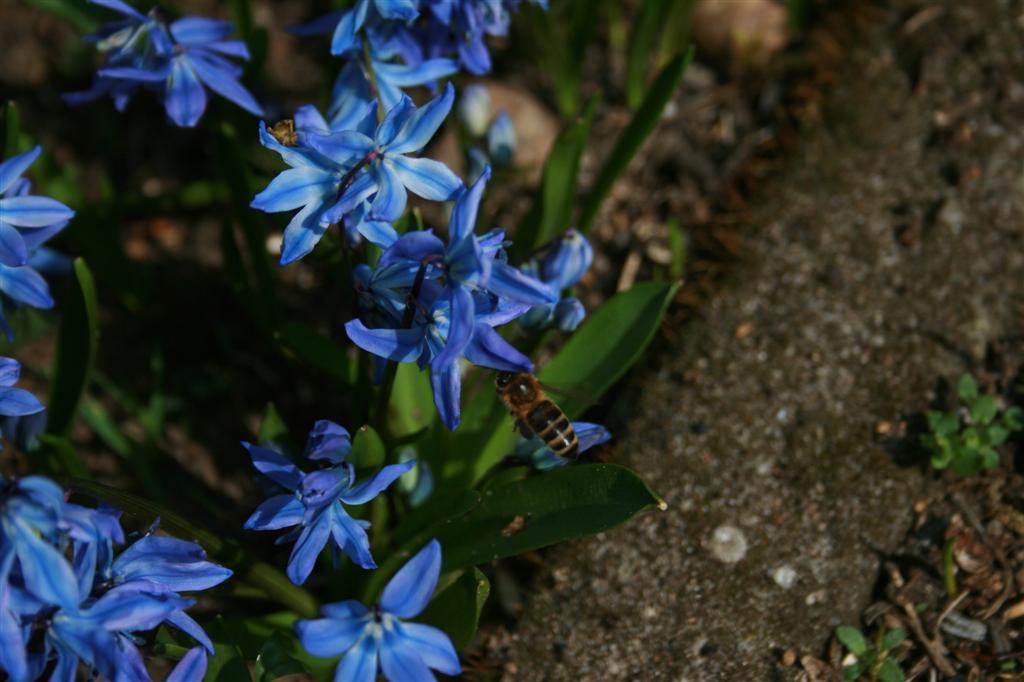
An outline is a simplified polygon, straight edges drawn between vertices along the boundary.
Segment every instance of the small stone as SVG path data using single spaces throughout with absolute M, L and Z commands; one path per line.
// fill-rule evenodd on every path
M 824 602 L 827 597 L 827 591 L 823 589 L 808 594 L 805 600 L 805 604 L 809 606 Z
M 796 664 L 797 655 L 794 649 L 787 649 L 783 654 L 781 658 L 781 662 L 782 666 L 787 667 L 791 667 Z
M 788 565 L 784 565 L 776 568 L 769 572 L 773 581 L 782 588 L 787 590 L 793 587 L 797 580 L 798 575 L 794 568 Z
M 723 563 L 731 564 L 742 560 L 747 553 L 748 545 L 746 538 L 742 530 L 735 526 L 729 525 L 721 525 L 714 530 L 709 545 L 709 549 L 713 557 Z

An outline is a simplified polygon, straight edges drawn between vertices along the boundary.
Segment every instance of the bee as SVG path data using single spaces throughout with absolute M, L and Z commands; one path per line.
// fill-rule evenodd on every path
M 558 456 L 568 458 L 576 458 L 579 446 L 576 434 L 569 419 L 557 405 L 545 395 L 539 380 L 529 373 L 498 372 L 496 379 L 496 384 L 499 395 L 516 419 L 521 432 L 527 437 L 534 436 L 540 439 Z
M 298 141 L 293 119 L 286 119 L 276 123 L 272 126 L 267 126 L 267 131 L 279 142 L 283 145 L 291 147 L 297 146 Z

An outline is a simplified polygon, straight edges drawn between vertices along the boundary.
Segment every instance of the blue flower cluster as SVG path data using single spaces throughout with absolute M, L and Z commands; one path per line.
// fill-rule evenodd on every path
M 260 446 L 244 443 L 256 469 L 285 491 L 270 497 L 247 520 L 245 527 L 251 530 L 266 530 L 293 529 L 279 539 L 279 543 L 295 541 L 287 568 L 288 577 L 296 584 L 304 584 L 322 550 L 329 543 L 337 563 L 342 552 L 363 569 L 376 568 L 366 530 L 370 526 L 368 522 L 351 518 L 344 505 L 356 506 L 368 503 L 414 466 L 414 461 L 384 467 L 368 479 L 356 485 L 354 466 L 345 459 L 351 454 L 352 442 L 349 431 L 327 419 L 316 422 L 309 434 L 303 455 L 305 459 L 325 462 L 330 466 L 308 473 L 304 472 L 270 444 Z
M 250 59 L 245 42 L 226 39 L 232 32 L 232 23 L 203 17 L 187 16 L 171 22 L 159 6 L 145 15 L 121 0 L 88 0 L 122 14 L 123 19 L 102 26 L 90 39 L 105 58 L 104 66 L 99 70 L 92 86 L 86 91 L 65 94 L 65 100 L 72 104 L 88 102 L 105 95 L 111 96 L 118 111 L 123 111 L 138 88 L 153 90 L 160 97 L 168 116 L 177 126 L 194 127 L 205 111 L 208 100 L 206 87 L 257 116 L 262 115 L 262 109 L 252 95 L 239 81 L 243 69 L 227 58 Z
M 198 682 L 206 672 L 206 652 L 213 653 L 213 645 L 199 624 L 184 612 L 196 602 L 179 593 L 206 590 L 231 577 L 231 571 L 207 560 L 204 550 L 195 543 L 155 534 L 155 527 L 117 554 L 114 547 L 125 542 L 118 511 L 107 507 L 93 509 L 66 502 L 63 489 L 47 478 L 31 476 L 19 479 L 0 479 L 0 668 L 14 682 L 40 679 L 49 667 L 51 680 L 73 682 L 82 663 L 92 675 L 111 680 L 150 680 L 138 646 L 140 633 L 167 624 L 192 637 L 198 644 L 178 665 L 169 679 L 175 682 Z
M 43 309 L 53 308 L 54 302 L 47 284 L 39 272 L 65 269 L 67 265 L 64 258 L 42 245 L 63 230 L 75 213 L 65 205 L 51 198 L 31 194 L 31 183 L 23 175 L 42 152 L 38 145 L 31 150 L 4 160 L 0 165 L 0 291 L 3 295 L 5 305 L 9 303 Z M 0 326 L 9 339 L 14 336 L 0 308 Z

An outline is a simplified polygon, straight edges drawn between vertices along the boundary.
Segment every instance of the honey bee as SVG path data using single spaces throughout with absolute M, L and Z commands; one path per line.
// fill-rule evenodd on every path
M 496 383 L 499 395 L 517 421 L 518 426 L 526 437 L 535 436 L 540 439 L 558 456 L 568 458 L 576 458 L 579 446 L 576 434 L 569 419 L 557 405 L 545 395 L 539 380 L 530 373 L 497 372 Z
M 293 119 L 286 119 L 276 123 L 272 126 L 267 126 L 267 131 L 279 142 L 283 145 L 291 147 L 297 146 L 298 141 Z

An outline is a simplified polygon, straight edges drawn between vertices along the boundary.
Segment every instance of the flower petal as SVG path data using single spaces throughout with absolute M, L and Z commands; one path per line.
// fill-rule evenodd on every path
M 340 166 L 353 165 L 368 154 L 373 149 L 374 143 L 370 138 L 356 131 L 350 130 L 344 130 L 326 135 L 322 135 L 313 133 L 299 132 L 298 136 L 300 143 L 322 153 Z
M 367 614 L 369 610 L 366 606 L 359 602 L 354 600 L 346 600 L 344 601 L 325 604 L 321 606 L 321 613 L 328 618 L 341 620 L 359 618 Z
M 415 0 L 375 0 L 375 5 L 379 13 L 383 18 L 396 20 L 404 22 L 410 22 L 416 19 L 419 15 L 418 4 Z
M 369 329 L 360 320 L 356 319 L 345 324 L 345 330 L 350 340 L 364 350 L 380 357 L 399 362 L 411 362 L 417 359 L 421 353 L 424 332 L 420 329 Z
M 207 666 L 207 655 L 202 647 L 194 647 L 187 652 L 173 669 L 164 682 L 201 682 L 206 674 Z
M 354 9 L 343 14 L 338 21 L 332 36 L 331 47 L 331 54 L 337 56 L 357 48 L 361 44 L 357 37 L 357 32 L 362 23 L 359 16 Z M 365 11 L 362 16 L 365 18 Z
M 351 647 L 356 642 L 366 629 L 368 622 L 363 619 L 344 619 L 325 618 L 321 619 L 298 620 L 295 624 L 296 633 L 305 650 L 315 656 L 326 658 L 339 656 Z
M 0 415 L 7 416 L 23 416 L 37 413 L 45 409 L 43 404 L 30 392 L 20 388 L 10 387 L 0 389 Z
M 374 682 L 377 678 L 378 640 L 371 636 L 364 636 L 348 652 L 341 661 L 335 673 L 334 682 Z
M 604 443 L 611 439 L 611 433 L 604 427 L 598 424 L 583 422 L 572 422 L 572 427 L 576 434 L 578 441 L 578 452 L 582 453 L 588 449 Z
M 454 365 L 471 339 L 474 329 L 474 303 L 472 295 L 467 287 L 452 283 L 450 290 L 449 328 L 443 349 L 431 361 L 431 372 L 440 372 Z
M 350 212 L 357 208 L 361 203 L 379 189 L 373 173 L 366 171 L 360 173 L 335 204 L 325 211 L 320 220 L 326 224 L 332 224 L 339 223 Z
M 352 450 L 352 439 L 347 429 L 329 420 L 318 420 L 314 425 L 308 435 L 304 453 L 305 457 L 316 460 L 325 460 L 335 463 L 341 463 Z
M 21 365 L 17 360 L 7 357 L 0 357 L 0 387 L 9 387 L 14 385 L 20 377 Z
M 500 260 L 495 260 L 492 265 L 491 273 L 486 285 L 487 289 L 500 296 L 514 301 L 531 305 L 539 305 L 558 302 L 558 294 L 545 284 Z
M 404 211 L 407 201 L 407 193 L 403 183 L 399 177 L 394 166 L 389 158 L 385 158 L 382 162 L 373 165 L 373 171 L 378 190 L 376 195 L 371 205 L 370 217 L 375 220 L 390 221 L 397 220 Z
M 0 263 L 9 266 L 17 267 L 26 264 L 28 260 L 28 250 L 24 240 L 20 232 L 10 225 L 0 220 Z
M 334 541 L 338 546 L 351 560 L 362 568 L 369 570 L 375 569 L 377 566 L 371 552 L 369 539 L 363 525 L 348 515 L 340 506 L 336 505 L 329 512 L 332 516 L 334 521 L 331 530 Z
M 402 637 L 398 630 L 384 630 L 384 640 L 380 649 L 380 665 L 385 678 L 391 682 L 436 682 L 436 678 L 423 661 L 414 643 Z
M 491 176 L 491 169 L 489 165 L 484 168 L 479 178 L 465 191 L 460 194 L 454 204 L 449 222 L 449 243 L 457 243 L 474 232 L 477 220 L 479 206 L 483 192 Z
M 232 32 L 232 24 L 226 21 L 196 16 L 187 16 L 170 23 L 170 33 L 178 43 L 185 45 L 194 45 L 223 40 Z
M 47 226 L 60 222 L 69 220 L 74 216 L 74 212 L 64 204 L 51 198 L 42 196 L 27 195 L 0 199 L 0 221 L 13 225 L 30 228 Z
M 309 254 L 316 246 L 330 225 L 322 220 L 323 213 L 317 204 L 311 203 L 298 212 L 291 220 L 283 233 L 282 248 L 279 264 L 285 266 Z
M 0 195 L 3 195 L 11 186 L 31 165 L 38 157 L 41 153 L 41 146 L 37 145 L 31 150 L 14 156 L 0 163 Z
M 304 527 L 294 546 L 288 562 L 286 572 L 290 580 L 297 585 L 303 584 L 311 572 L 319 554 L 326 544 L 330 533 L 330 513 L 321 513 L 314 521 L 312 525 Z
M 441 546 L 437 540 L 432 540 L 408 561 L 389 581 L 383 591 L 380 602 L 384 610 L 401 618 L 411 618 L 420 614 L 426 606 L 437 584 L 441 565 Z
M 373 61 L 373 68 L 379 80 L 400 88 L 417 86 L 426 84 L 454 74 L 458 71 L 458 64 L 454 60 L 443 58 L 424 59 L 417 65 L 407 65 L 377 61 Z
M 191 56 L 190 63 L 199 79 L 212 90 L 249 112 L 257 116 L 263 116 L 262 108 L 252 95 L 239 81 L 237 77 L 221 68 L 211 59 L 204 58 L 200 53 Z
M 206 109 L 207 101 L 207 95 L 199 79 L 186 58 L 180 56 L 172 60 L 171 72 L 167 82 L 165 97 L 165 108 L 168 115 L 175 124 L 184 127 L 194 127 Z
M 48 285 L 39 273 L 27 266 L 13 268 L 0 265 L 0 291 L 16 301 L 39 309 L 48 309 L 53 307 L 54 302 L 50 294 Z
M 479 321 L 475 326 L 472 338 L 464 350 L 464 354 L 467 360 L 476 365 L 502 371 L 533 373 L 534 365 L 528 357 L 524 355 L 509 343 L 488 325 Z
M 49 604 L 58 605 L 65 609 L 76 610 L 79 604 L 79 598 L 76 581 L 70 565 L 56 549 L 37 535 L 22 519 L 15 518 L 13 523 L 5 524 L 5 530 L 13 530 L 13 537 L 9 538 L 24 570 L 22 572 L 25 584 L 30 593 Z
M 446 675 L 452 676 L 461 674 L 461 667 L 457 653 L 448 635 L 436 627 L 418 623 L 401 623 L 400 630 L 403 636 L 413 644 L 420 657 L 427 666 Z
M 402 154 L 420 151 L 427 144 L 443 123 L 451 109 L 455 93 L 454 88 L 450 82 L 446 86 L 444 93 L 415 110 L 406 120 L 391 140 L 384 143 L 388 152 L 392 154 Z M 418 83 L 404 84 L 393 81 L 397 85 L 417 85 Z
M 433 201 L 446 201 L 452 198 L 463 186 L 461 181 L 444 163 L 431 159 L 389 155 L 388 159 L 393 165 L 394 171 L 400 181 L 408 190 L 421 197 Z
M 387 148 L 392 142 L 408 121 L 414 114 L 416 109 L 410 97 L 403 94 L 397 103 L 388 108 L 385 117 L 377 127 L 374 136 L 375 143 L 378 147 Z
M 300 524 L 303 519 L 305 509 L 301 501 L 293 494 L 280 494 L 272 497 L 263 502 L 247 520 L 243 527 L 250 530 L 275 530 Z
M 341 500 L 347 505 L 361 505 L 367 503 L 383 491 L 397 479 L 415 466 L 415 459 L 401 464 L 389 465 L 384 467 L 369 479 L 352 488 L 341 496 Z
M 339 179 L 336 174 L 317 167 L 306 166 L 287 169 L 276 176 L 265 189 L 255 196 L 249 205 L 253 208 L 270 213 L 291 210 L 332 195 L 336 188 Z
M 299 487 L 304 473 L 293 463 L 281 454 L 267 447 L 253 445 L 247 442 L 242 442 L 242 446 L 246 448 L 256 469 L 286 489 L 294 491 Z
M 167 80 L 169 76 L 173 76 L 173 66 L 169 71 L 166 66 L 161 65 L 150 68 L 146 68 L 127 66 L 118 66 L 102 68 L 97 71 L 97 75 L 104 78 L 155 83 Z
M 198 622 L 197 622 L 182 610 L 171 612 L 164 621 L 173 626 L 182 632 L 188 635 L 198 642 L 210 655 L 214 655 L 215 649 L 212 642 Z

